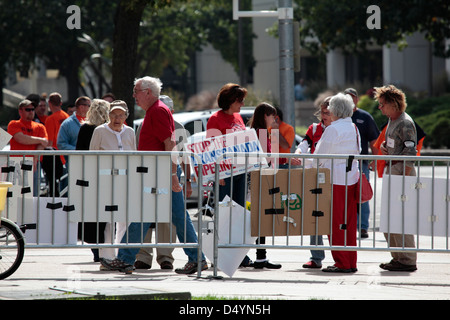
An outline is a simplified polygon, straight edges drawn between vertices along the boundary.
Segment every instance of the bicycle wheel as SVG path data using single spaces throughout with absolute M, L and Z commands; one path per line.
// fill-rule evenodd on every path
M 0 280 L 8 277 L 14 273 L 18 268 L 23 260 L 24 252 L 24 245 L 25 245 L 22 232 L 18 228 L 15 224 L 5 219 L 1 219 L 0 232 Z

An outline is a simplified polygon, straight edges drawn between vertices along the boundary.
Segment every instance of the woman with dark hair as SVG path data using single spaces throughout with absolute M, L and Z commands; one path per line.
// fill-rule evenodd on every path
M 268 129 L 275 120 L 277 113 L 276 108 L 271 105 L 267 103 L 260 103 L 256 108 L 253 116 L 250 121 L 250 127 L 256 130 L 257 135 L 259 139 L 264 152 L 267 153 L 271 153 L 271 143 L 270 136 L 268 132 Z M 254 268 L 259 269 L 265 268 L 272 269 L 277 269 L 281 268 L 281 264 L 274 264 L 270 262 L 266 257 L 266 249 L 256 249 L 256 259 L 254 263 Z M 261 237 L 257 239 L 257 244 L 265 244 L 265 237 Z
M 221 109 L 213 114 L 208 121 L 206 137 L 209 138 L 223 135 L 239 131 L 243 131 L 247 129 L 239 112 L 241 108 L 244 104 L 244 100 L 247 94 L 247 90 L 237 84 L 229 83 L 221 88 L 217 98 L 218 105 Z M 244 174 L 234 175 L 233 178 L 220 179 L 219 184 L 219 194 L 218 201 L 222 201 L 227 195 L 234 201 L 245 209 L 247 191 Z M 253 265 L 252 261 L 246 256 L 241 264 L 244 267 L 249 267 Z
M 218 95 L 217 100 L 218 104 L 221 109 L 212 115 L 208 121 L 206 137 L 208 138 L 246 130 L 245 125 L 240 114 L 239 113 L 241 108 L 244 104 L 244 100 L 247 94 L 247 90 L 244 88 L 236 84 L 228 83 L 222 87 Z M 221 179 L 219 182 L 219 201 L 222 201 L 225 196 L 228 195 L 237 203 L 243 207 L 245 207 L 246 192 L 245 183 L 245 177 L 241 174 L 233 177 L 233 193 L 231 196 L 231 178 Z

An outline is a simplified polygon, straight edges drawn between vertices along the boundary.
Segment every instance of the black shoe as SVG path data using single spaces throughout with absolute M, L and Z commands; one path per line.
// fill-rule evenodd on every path
M 281 264 L 273 264 L 267 260 L 265 261 L 259 262 L 255 261 L 254 264 L 254 268 L 257 269 L 261 269 L 265 268 L 270 269 L 279 269 L 282 267 Z
M 388 263 L 384 263 L 380 264 L 380 268 L 384 269 L 382 270 L 395 271 L 412 272 L 417 270 L 417 266 L 415 265 L 406 265 L 394 260 L 392 260 Z
M 246 268 L 249 267 L 253 267 L 254 265 L 254 264 L 251 259 L 247 256 L 245 256 L 243 260 L 239 266 L 240 267 Z
M 368 232 L 366 231 L 368 230 L 362 229 L 361 228 L 360 237 L 363 238 L 368 238 L 369 236 Z
M 146 270 L 151 269 L 151 265 L 150 265 L 138 260 L 136 260 L 134 264 L 135 269 L 141 269 Z
M 357 271 L 357 269 L 356 268 L 344 269 L 339 268 L 335 266 L 328 266 L 327 268 L 323 268 L 322 270 L 323 272 L 336 273 L 352 273 Z

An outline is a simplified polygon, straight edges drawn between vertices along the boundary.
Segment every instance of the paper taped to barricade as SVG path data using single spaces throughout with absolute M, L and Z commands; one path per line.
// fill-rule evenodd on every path
M 73 245 L 77 243 L 78 224 L 70 221 L 68 216 L 70 213 L 65 211 L 67 203 L 67 198 L 39 197 L 31 198 L 18 198 L 18 211 L 22 213 L 18 215 L 17 225 L 28 224 L 36 224 L 36 229 L 27 229 L 24 235 L 27 244 L 43 244 L 66 245 Z
M 235 157 L 227 156 L 219 164 L 219 179 L 230 178 L 232 169 L 234 176 L 255 170 L 267 167 L 267 160 L 263 157 L 258 155 L 264 152 L 254 129 L 252 129 L 209 138 L 205 138 L 189 143 L 185 144 L 185 150 L 196 155 L 190 157 L 190 162 L 192 171 L 198 179 L 199 169 L 199 157 L 202 164 L 202 169 L 203 181 L 214 180 L 215 174 L 216 162 L 224 154 L 230 155 L 235 152 L 240 153 L 247 153 L 252 156 L 246 157 Z
M 450 190 L 450 180 L 443 178 L 426 178 L 414 176 L 384 175 L 382 182 L 382 192 L 380 222 L 380 231 L 388 233 L 408 234 L 430 236 L 440 236 L 445 237 L 450 234 L 450 221 L 447 190 Z
M 250 236 L 250 230 L 251 226 L 250 219 L 250 212 L 233 201 L 230 204 L 230 199 L 227 195 L 219 207 L 219 212 L 214 216 L 218 218 L 218 243 L 222 245 L 227 244 L 239 245 L 246 244 L 255 244 L 256 238 Z M 231 278 L 248 252 L 249 248 L 218 248 L 218 260 L 217 265 L 220 270 Z M 214 233 L 213 228 L 208 228 L 209 232 L 202 235 L 203 247 L 203 252 L 210 261 L 214 261 Z

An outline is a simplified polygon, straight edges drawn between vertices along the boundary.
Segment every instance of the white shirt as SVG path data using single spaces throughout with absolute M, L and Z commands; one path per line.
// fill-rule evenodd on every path
M 95 128 L 90 144 L 90 150 L 112 150 L 129 151 L 136 150 L 136 146 L 134 130 L 128 126 L 124 125 L 121 132 L 117 132 L 111 129 L 107 123 Z
M 324 132 L 316 147 L 314 154 L 324 154 L 331 155 L 335 154 L 354 155 L 360 154 L 360 140 L 359 133 L 351 118 L 350 117 L 343 119 L 339 119 L 331 123 Z M 339 185 L 346 185 L 346 174 L 347 160 L 343 159 L 319 159 L 319 166 L 321 167 L 330 169 L 333 163 L 333 174 L 332 183 Z M 347 177 L 347 185 L 351 185 L 356 184 L 359 179 L 359 165 L 357 160 L 353 160 L 352 168 Z

